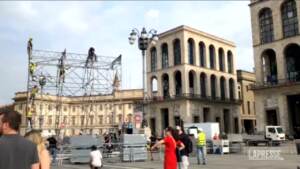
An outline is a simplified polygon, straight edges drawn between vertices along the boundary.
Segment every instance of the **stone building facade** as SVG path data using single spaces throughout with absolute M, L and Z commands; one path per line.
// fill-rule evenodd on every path
M 238 95 L 242 102 L 240 109 L 241 114 L 241 118 L 242 132 L 251 133 L 255 132 L 256 124 L 256 118 L 255 103 L 255 99 L 253 90 L 251 90 L 251 86 L 256 83 L 255 82 L 255 74 L 251 72 L 249 72 L 242 70 L 237 70 L 238 91 Z
M 300 39 L 299 32 L 300 10 L 300 1 L 294 0 L 252 0 L 250 4 L 252 28 L 252 35 L 254 52 L 255 70 L 256 79 L 257 83 L 253 87 L 255 94 L 257 118 L 258 122 L 257 123 L 258 130 L 263 131 L 265 125 L 282 125 L 285 129 L 287 134 L 293 135 L 300 138 L 300 63 Z
M 147 69 L 147 96 L 148 104 L 146 110 L 147 120 L 153 133 L 160 135 L 163 129 L 169 126 L 182 125 L 182 123 L 201 122 L 219 122 L 221 130 L 229 133 L 241 131 L 239 102 L 237 91 L 236 64 L 235 60 L 236 56 L 235 44 L 229 41 L 187 26 L 180 26 L 159 34 L 159 39 L 158 43 L 149 47 L 147 51 L 146 67 Z
M 58 99 L 56 96 L 46 95 L 37 95 L 35 101 L 35 108 L 33 114 L 33 128 L 47 131 L 54 134 L 58 128 L 62 131 L 61 133 L 65 135 L 76 135 L 81 132 L 86 133 L 101 134 L 105 132 L 114 131 L 114 133 L 123 122 L 134 122 L 134 113 L 138 103 L 142 100 L 143 91 L 140 89 L 135 89 L 131 90 L 118 90 L 109 95 L 86 96 L 74 97 L 69 97 L 65 96 Z M 26 129 L 26 92 L 17 92 L 14 98 L 14 109 L 23 114 L 21 133 L 24 133 Z M 59 99 L 61 103 L 57 103 Z

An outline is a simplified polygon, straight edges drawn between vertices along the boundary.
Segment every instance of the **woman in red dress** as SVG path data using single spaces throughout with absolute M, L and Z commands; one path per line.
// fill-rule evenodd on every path
M 165 145 L 164 165 L 164 169 L 177 169 L 176 149 L 176 147 L 180 150 L 185 148 L 183 147 L 185 147 L 183 143 L 179 141 L 176 141 L 177 139 L 175 130 L 171 127 L 168 127 L 165 131 L 165 138 L 156 143 L 151 149 L 152 150 L 153 150 L 157 147 L 163 144 Z

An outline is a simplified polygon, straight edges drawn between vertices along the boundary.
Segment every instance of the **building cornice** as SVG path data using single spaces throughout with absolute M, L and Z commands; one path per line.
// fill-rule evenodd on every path
M 201 31 L 191 27 L 185 25 L 181 25 L 181 26 L 176 27 L 172 29 L 166 31 L 159 34 L 159 38 L 162 38 L 171 34 L 173 34 L 175 33 L 183 30 L 192 32 L 193 33 L 194 33 L 207 38 L 213 40 L 226 44 L 232 47 L 236 47 L 235 43 L 231 41 L 227 40 L 223 38 L 218 37 L 214 35 Z

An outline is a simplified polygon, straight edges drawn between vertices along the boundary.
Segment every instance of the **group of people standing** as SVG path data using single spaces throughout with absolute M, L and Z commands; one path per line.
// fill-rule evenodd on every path
M 164 169 L 188 169 L 189 163 L 189 156 L 193 151 L 193 146 L 194 148 L 193 142 L 191 137 L 185 133 L 183 129 L 179 126 L 178 125 L 175 129 L 171 127 L 166 128 L 165 133 L 165 138 L 159 141 L 151 147 L 151 151 L 155 150 L 158 146 L 165 145 L 164 164 Z M 198 164 L 202 164 L 205 165 L 206 163 L 206 148 L 205 150 L 206 142 L 206 138 L 205 134 L 202 129 L 198 129 L 197 143 L 197 158 Z
M 44 139 L 42 137 L 40 132 L 35 130 L 31 130 L 30 132 L 26 133 L 24 137 L 18 133 L 21 122 L 21 114 L 13 110 L 9 109 L 0 109 L 0 162 L 0 169 L 50 169 L 51 161 L 50 155 L 45 143 Z M 49 142 L 49 147 L 48 147 L 51 152 L 56 148 L 56 142 L 53 141 Z

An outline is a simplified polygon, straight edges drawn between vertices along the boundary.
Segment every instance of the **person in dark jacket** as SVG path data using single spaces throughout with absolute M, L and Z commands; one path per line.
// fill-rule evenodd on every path
M 185 145 L 185 148 L 180 151 L 181 159 L 180 165 L 179 163 L 181 169 L 188 169 L 189 164 L 189 160 L 188 159 L 189 155 L 191 152 L 190 147 L 192 147 L 192 142 L 187 134 L 186 135 L 180 126 L 177 126 L 176 128 L 179 136 L 179 140 Z

